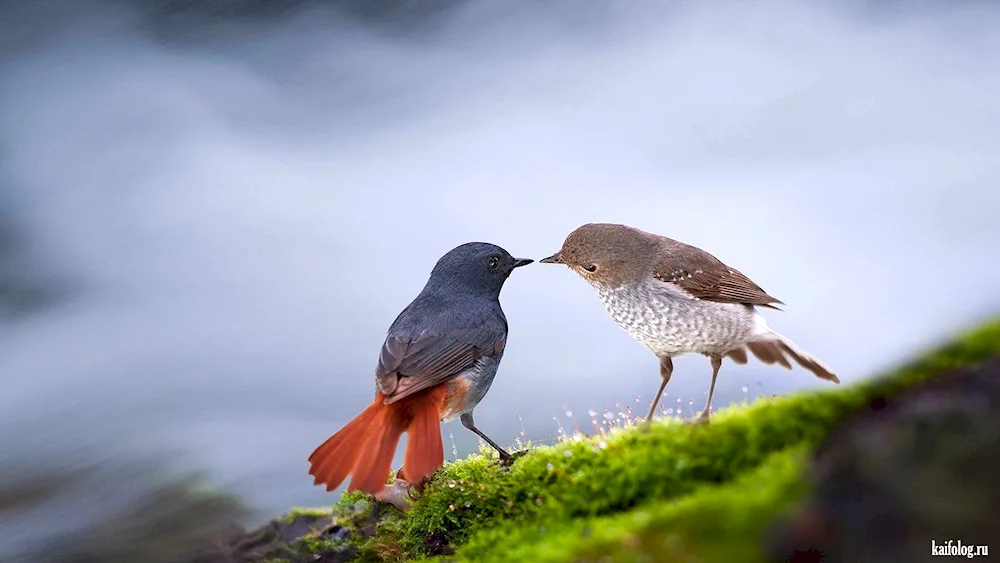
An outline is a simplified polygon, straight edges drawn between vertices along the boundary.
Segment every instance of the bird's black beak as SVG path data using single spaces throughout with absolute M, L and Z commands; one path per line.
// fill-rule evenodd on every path
M 520 258 L 516 258 L 514 262 L 513 267 L 515 268 L 527 265 L 532 263 L 535 261 L 532 259 Z
M 563 264 L 559 251 L 551 256 L 539 260 L 539 263 L 552 264 Z

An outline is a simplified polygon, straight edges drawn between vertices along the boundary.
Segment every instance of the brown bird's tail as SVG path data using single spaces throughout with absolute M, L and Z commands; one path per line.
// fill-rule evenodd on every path
M 352 476 L 348 490 L 360 490 L 373 494 L 381 490 L 390 475 L 392 461 L 399 441 L 404 431 L 409 437 L 404 457 L 403 475 L 408 482 L 415 483 L 430 475 L 443 464 L 444 458 L 440 426 L 441 405 L 446 391 L 445 385 L 439 385 L 390 404 L 384 404 L 385 395 L 378 391 L 372 404 L 314 451 L 309 458 L 310 466 L 309 474 L 315 476 L 314 485 L 325 484 L 327 492 L 339 486 L 348 475 Z
M 777 363 L 788 369 L 793 369 L 788 357 L 792 358 L 796 363 L 814 373 L 817 377 L 840 384 L 839 378 L 820 360 L 811 355 L 789 339 L 767 328 L 763 333 L 758 335 L 756 340 L 749 342 L 745 347 L 762 362 L 769 365 Z M 726 354 L 737 363 L 746 363 L 747 357 L 743 349 L 737 349 Z

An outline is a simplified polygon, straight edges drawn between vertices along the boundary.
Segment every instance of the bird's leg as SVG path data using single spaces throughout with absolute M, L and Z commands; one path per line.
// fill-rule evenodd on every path
M 652 403 L 644 424 L 644 428 L 651 427 L 653 416 L 664 391 L 665 387 L 671 378 L 673 368 L 672 359 L 669 357 L 664 357 L 660 359 L 660 373 L 662 381 Z
M 711 405 L 718 374 L 722 363 L 722 356 L 713 354 L 710 357 L 711 364 L 713 369 L 712 379 L 707 401 L 704 409 L 697 418 L 697 422 L 706 422 L 709 420 L 711 412 Z
M 485 441 L 498 452 L 500 459 L 500 465 L 508 465 L 513 459 L 522 455 L 527 452 L 516 452 L 512 455 L 497 444 L 476 427 L 474 421 L 472 413 L 461 414 L 460 418 L 462 425 L 476 434 Z

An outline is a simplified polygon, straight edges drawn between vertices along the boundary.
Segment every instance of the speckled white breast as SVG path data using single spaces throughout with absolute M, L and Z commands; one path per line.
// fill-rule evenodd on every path
M 758 315 L 753 308 L 742 304 L 720 303 L 695 299 L 670 284 L 651 279 L 640 284 L 624 286 L 617 288 L 594 287 L 609 315 L 630 335 L 659 356 L 671 356 L 686 353 L 707 353 L 722 354 L 746 344 L 756 327 L 755 319 Z

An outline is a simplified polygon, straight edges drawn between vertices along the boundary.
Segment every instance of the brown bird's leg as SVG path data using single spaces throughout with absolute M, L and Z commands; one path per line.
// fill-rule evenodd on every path
M 672 359 L 669 357 L 664 357 L 660 359 L 660 373 L 662 380 L 659 388 L 652 403 L 644 424 L 644 428 L 651 427 L 653 416 L 664 391 L 665 387 L 671 378 L 673 368 Z
M 476 434 L 485 441 L 492 447 L 497 450 L 500 457 L 500 464 L 505 465 L 511 462 L 515 458 L 527 452 L 517 452 L 513 455 L 509 453 L 480 431 L 475 425 L 472 413 L 461 414 L 460 418 L 462 425 Z
M 711 364 L 713 369 L 712 380 L 707 401 L 704 409 L 697 418 L 695 422 L 708 422 L 711 412 L 711 405 L 718 374 L 722 363 L 722 356 L 714 354 L 710 356 Z

